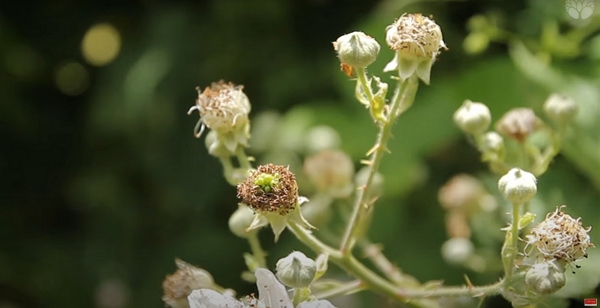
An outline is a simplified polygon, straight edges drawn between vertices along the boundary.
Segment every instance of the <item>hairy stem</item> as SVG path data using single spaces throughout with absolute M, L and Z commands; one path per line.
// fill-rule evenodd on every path
M 511 234 L 510 241 L 508 248 L 502 258 L 508 258 L 506 265 L 505 272 L 505 276 L 508 280 L 513 274 L 515 265 L 515 261 L 517 256 L 519 233 L 520 205 L 517 203 L 513 203 L 512 216 Z
M 387 150 L 386 146 L 387 142 L 391 135 L 391 130 L 399 111 L 403 107 L 409 106 L 414 98 L 414 94 L 419 83 L 411 79 L 407 79 L 404 81 L 400 81 L 396 88 L 386 120 L 380 128 L 375 145 L 370 151 L 371 158 L 369 162 L 369 170 L 368 177 L 363 186 L 358 190 L 353 207 L 353 211 L 350 219 L 347 225 L 340 247 L 341 254 L 349 254 L 353 247 L 356 237 L 358 231 L 357 227 L 366 209 L 373 180 L 378 170 L 384 154 Z
M 303 243 L 318 253 L 324 252 L 329 254 L 329 260 L 336 264 L 349 273 L 359 279 L 362 285 L 379 294 L 414 307 L 428 307 L 429 305 L 424 300 L 429 299 L 443 297 L 472 296 L 481 296 L 498 294 L 503 286 L 501 282 L 488 286 L 476 287 L 472 286 L 458 287 L 445 287 L 441 286 L 437 288 L 425 289 L 410 287 L 399 286 L 383 278 L 365 266 L 352 255 L 346 255 L 341 253 L 322 243 L 308 231 L 294 222 L 289 222 L 288 227 L 296 236 Z

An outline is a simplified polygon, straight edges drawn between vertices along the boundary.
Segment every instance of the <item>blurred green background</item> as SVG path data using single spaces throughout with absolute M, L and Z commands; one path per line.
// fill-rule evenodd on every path
M 222 79 L 243 85 L 252 105 L 251 119 L 269 110 L 275 129 L 250 140 L 264 145 L 262 150 L 249 150 L 261 162 L 289 163 L 300 174 L 306 132 L 315 125 L 329 125 L 340 133 L 343 148 L 357 164 L 374 142 L 376 130 L 364 108 L 353 97 L 353 82 L 341 73 L 331 42 L 344 33 L 361 29 L 384 44 L 384 28 L 405 11 L 434 16 L 450 49 L 433 66 L 431 86 L 421 85 L 415 104 L 399 121 L 381 170 L 385 177 L 385 196 L 377 203 L 371 238 L 383 244 L 389 257 L 405 271 L 422 280 L 443 280 L 449 284 L 462 284 L 464 272 L 477 284 L 493 283 L 502 275 L 498 270 L 479 274 L 443 262 L 439 248 L 445 240 L 444 213 L 437 202 L 437 190 L 456 173 L 469 173 L 484 179 L 493 194 L 496 179 L 479 160 L 477 151 L 452 124 L 452 112 L 466 99 L 487 103 L 495 120 L 512 107 L 525 106 L 539 110 L 546 97 L 554 90 L 572 95 L 584 107 L 571 140 L 546 175 L 539 179 L 542 214 L 563 203 L 569 205 L 567 212 L 593 226 L 592 240 L 600 238 L 600 154 L 599 135 L 600 35 L 597 15 L 576 22 L 564 11 L 564 1 L 395 1 L 330 0 L 96 1 L 5 1 L 0 6 L 0 205 L 0 308 L 73 307 L 163 307 L 161 283 L 165 276 L 175 270 L 175 256 L 209 270 L 220 285 L 237 289 L 241 295 L 255 291 L 254 286 L 240 280 L 247 243 L 228 232 L 227 219 L 236 208 L 235 189 L 224 181 L 218 160 L 208 155 L 204 143 L 191 135 L 198 116 L 185 115 L 198 96 L 194 88 Z M 600 261 L 598 250 L 593 250 L 576 275 L 566 275 L 574 283 L 559 304 L 580 308 L 583 297 L 599 297 Z M 467 54 L 462 43 L 470 33 L 468 20 L 479 13 L 513 34 L 503 42 L 492 42 L 477 54 Z M 314 257 L 286 231 L 276 246 L 269 231 L 260 232 L 272 267 L 277 259 L 297 248 Z M 347 307 L 383 307 L 392 303 L 373 295 L 363 295 Z M 368 71 L 391 81 L 381 70 L 393 54 L 383 46 L 379 59 Z M 498 297 L 486 303 L 499 307 L 509 305 Z M 499 251 L 502 235 L 498 229 L 492 241 Z

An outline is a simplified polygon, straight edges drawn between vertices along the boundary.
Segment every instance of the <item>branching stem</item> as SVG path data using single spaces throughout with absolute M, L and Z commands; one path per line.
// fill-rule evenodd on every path
M 353 207 L 353 212 L 345 230 L 344 236 L 340 245 L 340 251 L 345 255 L 350 254 L 356 239 L 359 221 L 363 218 L 367 205 L 370 191 L 372 187 L 373 180 L 378 170 L 383 157 L 387 150 L 386 146 L 387 142 L 391 135 L 391 129 L 399 112 L 402 108 L 411 104 L 418 86 L 418 82 L 410 78 L 403 81 L 399 81 L 399 84 L 395 91 L 386 120 L 380 127 L 376 143 L 370 152 L 371 157 L 369 161 L 369 171 L 367 179 L 363 186 L 358 189 Z

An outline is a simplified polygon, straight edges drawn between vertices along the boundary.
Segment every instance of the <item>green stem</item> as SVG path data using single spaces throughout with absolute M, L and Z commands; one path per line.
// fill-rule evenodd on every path
M 288 222 L 288 227 L 296 236 L 300 241 L 318 253 L 329 253 L 329 260 L 357 278 L 367 287 L 375 292 L 387 297 L 414 307 L 428 307 L 427 303 L 419 301 L 425 299 L 450 296 L 479 296 L 498 294 L 503 284 L 499 283 L 493 285 L 480 287 L 440 287 L 436 289 L 420 289 L 398 286 L 384 279 L 365 266 L 352 255 L 343 254 L 321 242 L 308 231 L 294 222 Z
M 361 68 L 355 67 L 355 70 L 357 75 L 358 81 L 362 87 L 364 93 L 369 102 L 373 102 L 374 100 L 374 96 L 371 89 L 366 73 L 366 69 L 365 68 Z
M 367 105 L 374 121 L 379 124 L 385 122 L 385 117 L 383 116 L 384 108 L 384 102 L 376 100 L 371 87 L 371 82 L 367 77 L 365 68 L 355 68 L 358 83 L 356 84 L 363 90 L 356 93 L 358 100 L 362 103 Z M 361 97 L 363 93 L 365 97 Z
M 373 180 L 378 170 L 384 154 L 387 150 L 386 146 L 387 142 L 391 135 L 391 130 L 399 110 L 404 106 L 410 105 L 414 99 L 414 95 L 405 95 L 415 93 L 419 83 L 411 79 L 407 79 L 400 83 L 396 89 L 391 104 L 390 110 L 386 120 L 380 127 L 376 143 L 372 150 L 371 158 L 369 164 L 369 172 L 368 177 L 362 188 L 358 190 L 353 208 L 352 214 L 345 231 L 344 236 L 340 245 L 340 251 L 344 254 L 349 254 L 353 247 L 358 229 L 357 227 L 368 202 L 369 193 L 372 187 Z M 407 91 L 412 87 L 411 91 Z
M 534 167 L 532 172 L 537 178 L 543 174 L 547 171 L 549 165 L 560 151 L 562 146 L 563 134 L 563 128 L 559 128 L 559 131 L 555 133 L 551 131 L 550 133 L 551 135 L 552 143 L 544 152 L 537 163 Z
M 238 146 L 238 147 L 236 150 L 236 156 L 240 165 L 241 168 L 248 170 L 252 168 L 250 161 L 248 157 L 245 152 L 244 148 L 242 146 Z
M 510 242 L 507 251 L 509 255 L 503 256 L 508 258 L 507 266 L 505 269 L 505 276 L 507 280 L 513 275 L 515 262 L 517 255 L 519 234 L 519 230 L 518 226 L 520 217 L 520 204 L 514 202 L 512 206 L 513 207 L 512 212 L 512 221 Z
M 402 295 L 409 298 L 428 298 L 451 297 L 465 296 L 474 297 L 486 296 L 499 294 L 503 286 L 503 280 L 492 285 L 475 287 L 475 286 L 447 287 L 441 287 L 437 289 L 426 290 L 420 289 L 416 289 L 412 290 L 402 291 Z
M 360 291 L 364 289 L 365 287 L 361 280 L 356 280 L 347 282 L 337 287 L 313 294 L 316 298 L 321 299 L 331 298 L 355 293 Z
M 253 255 L 255 260 L 258 262 L 259 267 L 263 268 L 267 268 L 266 263 L 266 254 L 262 248 L 260 241 L 258 237 L 258 232 L 252 231 L 247 238 Z M 251 269 L 249 270 L 253 271 L 256 269 Z
M 225 178 L 230 185 L 236 186 L 237 184 L 236 180 L 234 179 L 233 174 L 234 168 L 229 157 L 223 158 L 225 157 L 219 157 L 219 159 L 224 169 L 223 172 Z
M 366 244 L 363 250 L 364 255 L 370 260 L 377 269 L 381 272 L 392 282 L 397 285 L 402 285 L 410 282 L 417 283 L 416 279 L 411 279 L 412 277 L 403 274 L 401 270 L 396 266 L 382 253 L 382 249 L 381 245 L 374 244 L 368 243 L 370 244 Z

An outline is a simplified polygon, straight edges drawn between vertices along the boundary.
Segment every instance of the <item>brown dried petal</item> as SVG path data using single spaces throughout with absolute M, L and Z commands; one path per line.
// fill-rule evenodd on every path
M 246 204 L 255 211 L 264 212 L 277 213 L 281 215 L 286 215 L 292 212 L 295 208 L 298 201 L 298 188 L 295 176 L 289 169 L 289 166 L 283 166 L 279 165 L 267 164 L 258 167 L 245 181 L 237 185 L 237 197 L 243 200 L 241 202 Z M 271 192 L 266 192 L 260 186 L 255 184 L 262 174 L 279 175 L 278 183 L 272 186 Z

